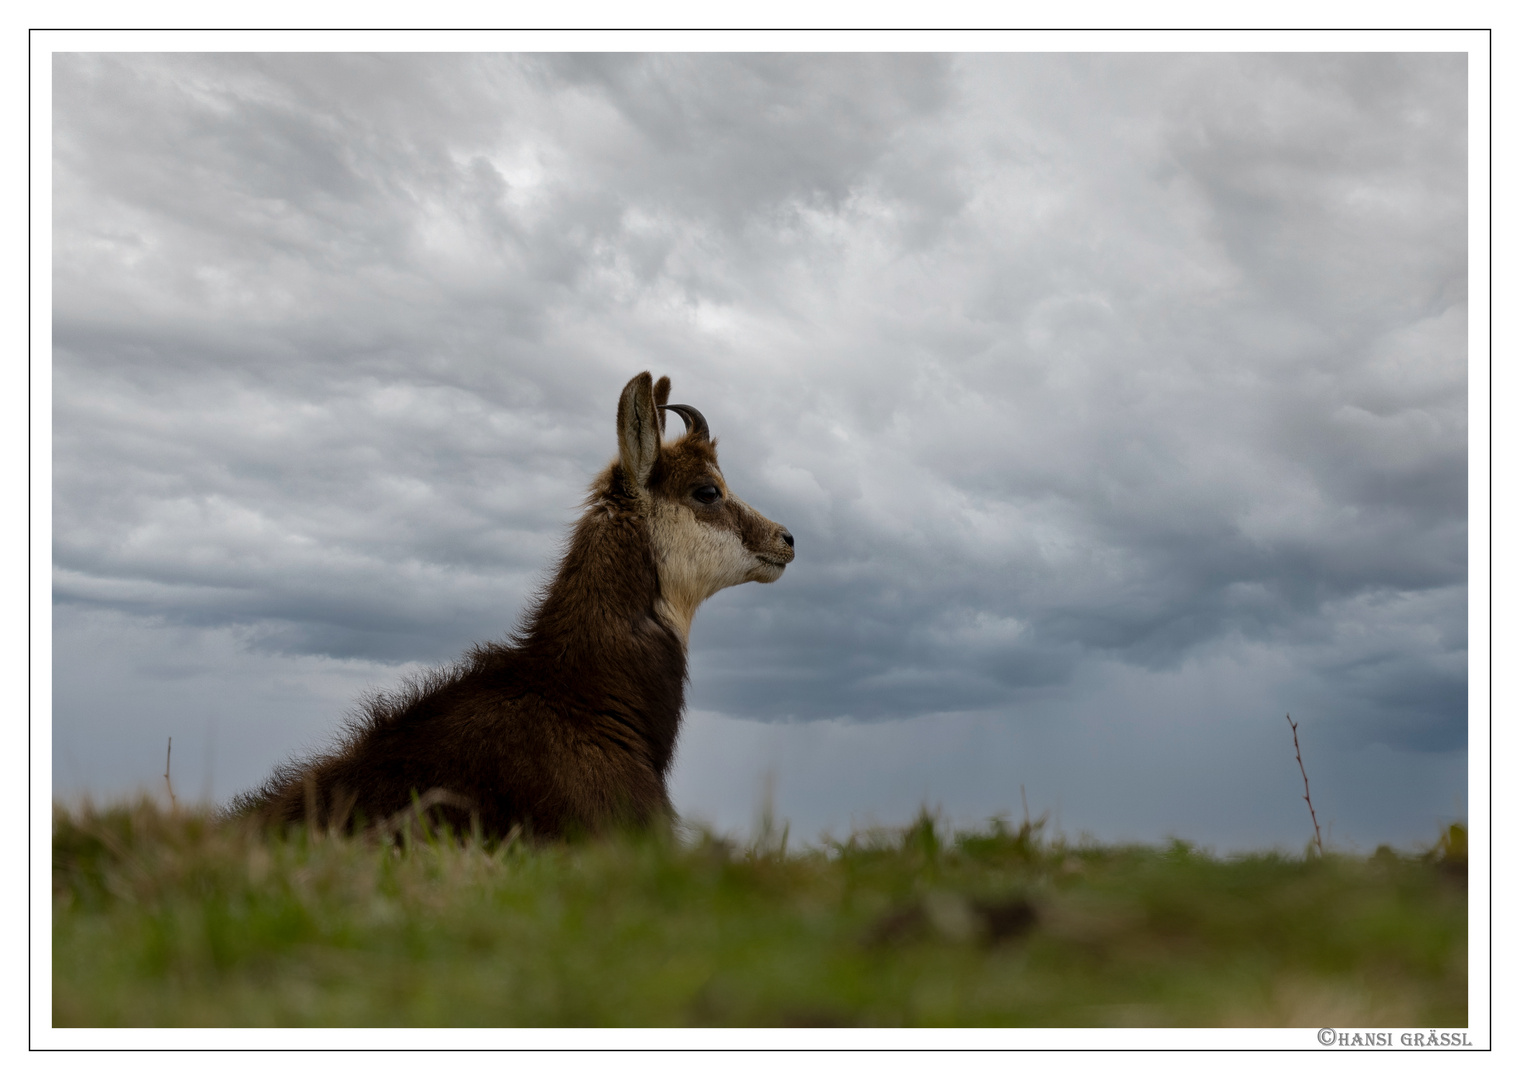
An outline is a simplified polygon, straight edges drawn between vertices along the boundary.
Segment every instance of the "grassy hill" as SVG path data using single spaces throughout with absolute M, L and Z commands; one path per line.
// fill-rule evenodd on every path
M 201 812 L 168 812 L 149 804 L 55 812 L 53 851 L 53 1022 L 55 1026 L 546 1025 L 1464 1026 L 1467 1021 L 1466 845 L 1457 826 L 1428 854 L 1215 857 L 1190 847 L 1107 847 L 1043 840 L 1038 825 L 993 822 L 980 831 L 950 835 L 927 815 L 906 829 L 863 834 L 817 849 L 790 851 L 772 834 L 746 849 L 712 836 L 635 836 L 539 847 L 410 834 L 400 844 L 302 833 L 274 840 Z

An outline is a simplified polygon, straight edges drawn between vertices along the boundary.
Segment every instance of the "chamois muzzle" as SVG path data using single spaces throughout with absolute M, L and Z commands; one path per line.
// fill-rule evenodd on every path
M 688 433 L 704 441 L 710 441 L 710 435 L 707 423 L 700 411 L 688 405 L 678 404 L 659 405 L 660 410 L 674 412 L 682 418 Z

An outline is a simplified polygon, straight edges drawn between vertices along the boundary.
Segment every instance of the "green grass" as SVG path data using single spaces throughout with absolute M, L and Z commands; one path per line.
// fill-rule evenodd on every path
M 787 852 L 771 839 L 744 850 L 720 839 L 635 837 L 537 847 L 418 837 L 398 847 L 360 839 L 296 835 L 273 840 L 203 813 L 168 813 L 148 804 L 55 812 L 53 859 L 53 1022 L 55 1026 L 600 1025 L 1466 1026 L 1466 853 L 1457 827 L 1428 855 L 1214 857 L 1178 842 L 1164 848 L 1091 846 L 1042 841 L 1038 827 L 997 824 L 951 836 L 926 815 L 908 829 L 861 835 L 823 849 Z

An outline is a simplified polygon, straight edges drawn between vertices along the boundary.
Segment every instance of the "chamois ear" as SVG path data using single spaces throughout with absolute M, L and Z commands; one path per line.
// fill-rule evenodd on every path
M 646 371 L 634 377 L 623 389 L 618 408 L 618 431 L 620 463 L 627 477 L 641 489 L 645 488 L 658 456 L 660 445 L 660 430 L 651 375 Z
M 662 408 L 668 403 L 670 390 L 670 380 L 668 376 L 661 376 L 654 386 L 654 401 L 659 422 L 661 436 L 665 434 L 667 418 Z

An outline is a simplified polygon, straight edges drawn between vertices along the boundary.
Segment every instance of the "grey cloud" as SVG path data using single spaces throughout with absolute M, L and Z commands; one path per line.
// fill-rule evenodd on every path
M 547 58 L 542 66 L 575 85 L 594 88 L 648 146 L 633 164 L 620 160 L 609 167 L 642 198 L 680 215 L 714 215 L 728 228 L 740 230 L 750 218 L 765 220 L 784 213 L 791 204 L 820 202 L 836 208 L 895 151 L 907 125 L 931 121 L 952 99 L 950 58 L 927 54 L 810 56 L 737 54 L 729 57 L 597 55 Z M 936 179 L 936 171 L 926 170 L 908 175 L 918 194 Z
M 589 478 L 612 454 L 615 393 L 633 372 L 652 367 L 709 416 L 734 490 L 797 534 L 800 559 L 777 586 L 722 593 L 697 618 L 693 706 L 738 718 L 899 721 L 952 714 L 1035 717 L 1081 697 L 1094 670 L 1116 663 L 1159 685 L 1237 648 L 1282 673 L 1272 691 L 1335 718 L 1341 744 L 1444 754 L 1466 744 L 1466 68 L 1462 56 L 61 56 L 55 65 L 54 410 L 56 600 L 78 627 L 154 624 L 257 654 L 387 671 L 506 632 L 554 555 Z

